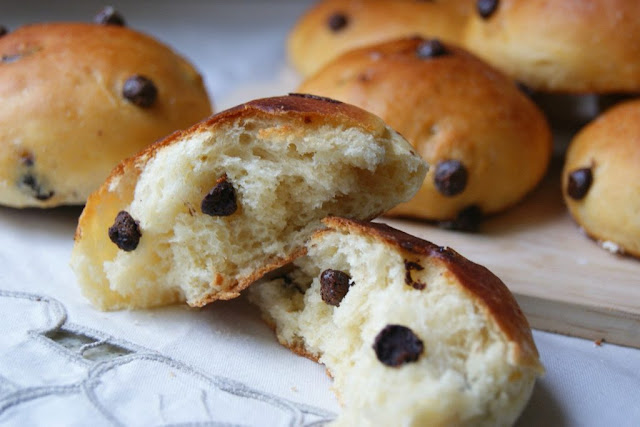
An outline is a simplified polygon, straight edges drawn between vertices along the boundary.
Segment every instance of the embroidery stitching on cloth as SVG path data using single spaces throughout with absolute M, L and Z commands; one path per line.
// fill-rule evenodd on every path
M 30 401 L 29 411 L 37 410 L 38 398 L 45 404 L 47 399 L 72 396 L 86 399 L 95 410 L 97 416 L 114 425 L 128 425 L 124 419 L 128 414 L 125 406 L 133 401 L 140 403 L 140 412 L 150 409 L 144 405 L 153 405 L 158 413 L 148 413 L 149 417 L 160 416 L 156 424 L 188 426 L 214 425 L 219 426 L 240 425 L 219 418 L 229 417 L 229 421 L 249 413 L 258 414 L 287 420 L 286 426 L 320 426 L 333 419 L 335 415 L 319 408 L 294 402 L 250 387 L 230 378 L 206 375 L 192 367 L 151 350 L 86 327 L 67 322 L 66 308 L 60 302 L 50 297 L 26 293 L 0 290 L 0 298 L 12 298 L 45 305 L 45 326 L 24 331 L 23 341 L 14 347 L 26 352 L 19 357 L 43 359 L 43 354 L 30 354 L 36 351 L 53 352 L 74 365 L 83 367 L 84 377 L 70 384 L 55 384 L 27 387 L 16 384 L 5 377 L 0 366 L 0 425 L 10 410 Z M 175 411 L 176 402 L 193 406 L 193 410 Z M 129 399 L 123 403 L 118 400 L 123 392 Z M 30 341 L 39 345 L 21 347 Z M 19 331 L 21 325 L 7 325 Z M 65 366 L 59 368 L 64 373 Z

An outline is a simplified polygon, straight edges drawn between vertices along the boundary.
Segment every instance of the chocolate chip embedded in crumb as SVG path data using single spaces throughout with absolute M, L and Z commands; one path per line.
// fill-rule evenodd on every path
M 429 59 L 445 55 L 449 53 L 445 46 L 437 39 L 429 39 L 431 40 L 426 40 L 418 45 L 416 49 L 416 54 L 418 58 L 423 59 Z
M 405 260 L 404 262 L 406 271 L 405 278 L 405 283 L 410 286 L 418 290 L 423 290 L 427 285 L 418 281 L 414 281 L 411 274 L 411 271 L 420 271 L 425 268 L 423 266 L 416 262 Z
M 128 212 L 124 211 L 120 211 L 116 217 L 113 225 L 108 230 L 109 239 L 121 249 L 128 252 L 136 249 L 139 243 L 141 237 L 141 233 L 138 224 Z
M 327 269 L 321 273 L 320 278 L 321 289 L 320 290 L 322 300 L 329 305 L 336 306 L 338 307 L 348 291 L 351 284 L 351 277 L 347 274 L 339 270 Z
M 232 183 L 229 182 L 225 173 L 225 175 L 218 179 L 216 184 L 208 194 L 203 199 L 201 203 L 201 209 L 202 213 L 212 216 L 228 216 L 233 214 L 237 209 L 236 193 Z
M 443 196 L 451 197 L 459 194 L 463 192 L 467 184 L 468 174 L 464 165 L 459 160 L 446 160 L 438 162 L 436 168 L 434 182 L 436 188 Z
M 349 20 L 347 16 L 343 13 L 337 12 L 328 17 L 327 24 L 333 32 L 337 32 L 343 30 L 349 24 Z
M 568 178 L 567 193 L 573 200 L 581 200 L 586 196 L 593 182 L 593 177 L 591 168 L 581 168 L 570 172 Z
M 136 105 L 143 108 L 151 107 L 157 99 L 158 91 L 154 83 L 147 77 L 140 75 L 134 75 L 126 80 L 123 86 L 122 94 L 124 98 Z
M 117 11 L 111 6 L 105 6 L 94 18 L 94 22 L 100 24 L 106 25 L 125 26 L 126 24 L 124 17 Z
M 391 367 L 397 367 L 408 363 L 417 361 L 424 350 L 423 342 L 415 335 L 411 329 L 401 325 L 387 325 L 376 337 L 374 343 L 373 348 L 379 361 L 384 364 Z
M 477 0 L 476 7 L 479 14 L 483 19 L 487 19 L 494 13 L 498 6 L 499 2 L 498 0 Z
M 0 25 L 0 37 L 4 36 L 4 35 L 8 34 L 9 31 L 8 30 L 5 26 Z

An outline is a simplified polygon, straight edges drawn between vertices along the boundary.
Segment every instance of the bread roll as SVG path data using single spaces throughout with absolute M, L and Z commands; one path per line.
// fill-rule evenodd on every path
M 487 4 L 485 16 L 477 12 L 470 16 L 463 44 L 472 51 L 513 78 L 536 90 L 567 93 L 591 93 L 636 92 L 640 91 L 640 46 L 637 42 L 640 38 L 640 3 L 636 0 L 526 0 L 483 0 L 477 2 Z
M 537 375 L 543 372 L 529 326 L 512 295 L 501 281 L 485 268 L 469 261 L 451 249 L 437 246 L 381 224 L 365 223 L 338 218 L 329 218 L 324 221 L 328 229 L 317 232 L 308 244 L 308 255 L 295 261 L 295 268 L 281 277 L 263 281 L 248 288 L 249 298 L 260 307 L 267 322 L 273 326 L 281 343 L 299 353 L 323 363 L 334 380 L 334 389 L 344 407 L 334 425 L 383 426 L 501 426 L 513 424 L 527 403 Z
M 546 171 L 551 155 L 551 134 L 544 116 L 513 82 L 474 56 L 454 46 L 436 40 L 416 37 L 386 42 L 350 51 L 340 56 L 302 83 L 298 91 L 335 98 L 361 107 L 378 115 L 407 139 L 431 166 L 421 189 L 412 200 L 393 209 L 389 214 L 439 221 L 452 228 L 474 229 L 482 216 L 498 212 L 516 203 L 535 187 Z
M 417 35 L 440 38 L 448 41 L 457 42 L 463 37 L 466 17 L 473 12 L 474 0 L 423 1 L 409 0 L 324 0 L 319 2 L 300 18 L 288 37 L 288 53 L 290 61 L 302 75 L 309 76 L 338 55 L 354 48 L 395 38 Z
M 320 225 L 320 219 L 329 214 L 370 220 L 400 202 L 408 200 L 418 189 L 428 167 L 406 141 L 377 117 L 358 108 L 332 100 L 294 95 L 253 101 L 221 113 L 183 132 L 178 132 L 121 163 L 99 189 L 91 195 L 79 221 L 72 257 L 72 266 L 84 293 L 93 304 L 103 309 L 148 307 L 184 301 L 193 306 L 201 306 L 218 299 L 238 297 L 240 291 L 267 272 L 285 264 L 304 253 L 304 242 Z
M 611 109 L 580 131 L 571 142 L 567 152 L 562 178 L 563 197 L 573 218 L 586 232 L 608 250 L 640 257 L 640 99 L 623 103 Z
M 167 134 L 195 123 L 211 114 L 211 106 L 201 78 L 193 66 L 166 46 L 145 35 L 122 26 L 75 23 L 57 23 L 25 26 L 0 38 L 0 153 L 0 204 L 15 207 L 47 207 L 83 204 L 90 193 L 98 187 L 117 163 Z

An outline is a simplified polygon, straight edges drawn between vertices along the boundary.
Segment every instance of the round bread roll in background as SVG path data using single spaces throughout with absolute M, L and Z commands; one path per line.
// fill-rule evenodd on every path
M 536 90 L 557 92 L 584 93 L 637 92 L 640 88 L 640 19 L 640 2 L 636 0 L 527 0 L 478 0 L 476 11 L 470 16 L 463 44 L 470 50 L 513 78 Z
M 572 141 L 567 152 L 562 178 L 564 199 L 572 216 L 588 235 L 595 239 L 606 249 L 611 251 L 640 257 L 640 100 L 626 102 L 612 108 L 582 130 Z
M 319 2 L 302 17 L 295 26 L 288 39 L 288 56 L 295 68 L 304 76 L 310 75 L 336 56 L 353 48 L 397 38 L 418 35 L 440 38 L 447 41 L 456 42 L 463 36 L 466 17 L 473 12 L 474 0 L 421 1 L 411 0 L 325 0 Z
M 514 83 L 477 58 L 457 47 L 416 37 L 388 42 L 354 50 L 340 56 L 303 83 L 297 91 L 330 97 L 359 106 L 378 115 L 408 140 L 431 167 L 419 192 L 412 200 L 391 210 L 389 215 L 406 216 L 438 221 L 449 228 L 473 230 L 482 216 L 500 211 L 516 203 L 535 187 L 544 175 L 551 157 L 551 134 L 544 116 Z
M 0 204 L 15 207 L 48 207 L 86 203 L 87 196 L 100 185 L 119 162 L 160 138 L 178 129 L 184 128 L 212 114 L 210 102 L 201 77 L 191 64 L 164 45 L 145 35 L 122 26 L 76 23 L 31 24 L 0 37 L 0 182 Z

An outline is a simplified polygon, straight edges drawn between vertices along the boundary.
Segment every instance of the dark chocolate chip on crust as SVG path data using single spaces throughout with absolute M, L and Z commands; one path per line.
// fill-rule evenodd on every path
M 39 181 L 37 177 L 31 173 L 27 173 L 20 178 L 18 185 L 21 188 L 26 191 L 37 200 L 44 201 L 49 199 L 54 196 L 55 192 L 52 190 L 47 189 L 45 185 Z
M 408 363 L 417 361 L 424 350 L 423 342 L 417 337 L 411 329 L 401 325 L 387 325 L 376 337 L 374 343 L 373 348 L 379 361 L 385 365 L 392 367 L 397 367 Z
M 109 239 L 121 249 L 128 252 L 136 249 L 139 243 L 141 237 L 141 233 L 138 224 L 128 212 L 124 211 L 120 211 L 116 217 L 113 225 L 108 230 Z
M 146 77 L 141 75 L 135 75 L 128 78 L 125 82 L 123 86 L 122 94 L 124 98 L 136 105 L 143 108 L 151 107 L 155 102 L 158 95 L 158 91 L 153 81 Z
M 337 32 L 342 30 L 348 26 L 349 20 L 348 16 L 343 13 L 337 12 L 331 15 L 330 15 L 327 21 L 328 26 L 333 32 Z
M 424 269 L 424 267 L 416 262 L 405 260 L 404 262 L 406 271 L 405 276 L 405 283 L 410 286 L 418 290 L 423 290 L 426 286 L 426 284 L 418 281 L 414 281 L 411 274 L 411 271 L 420 271 Z
M 500 0 L 477 0 L 476 7 L 479 14 L 482 18 L 486 19 L 490 17 L 494 13 L 498 6 Z
M 335 306 L 339 306 L 341 302 L 346 295 L 352 283 L 352 279 L 348 274 L 338 270 L 328 269 L 322 272 L 320 276 L 320 281 L 321 287 L 320 292 L 323 301 L 329 305 Z
M 437 39 L 429 39 L 431 40 L 426 40 L 419 44 L 416 49 L 416 55 L 421 59 L 429 59 L 445 55 L 449 53 L 445 46 Z
M 216 184 L 204 198 L 201 203 L 201 209 L 202 213 L 212 216 L 229 216 L 236 212 L 237 208 L 236 192 L 231 182 L 228 181 L 226 174 L 217 180 Z
M 581 200 L 586 196 L 593 182 L 593 177 L 591 168 L 581 168 L 568 173 L 567 193 L 573 200 Z
M 300 93 L 289 93 L 288 96 L 301 97 L 301 98 L 312 99 L 321 101 L 330 102 L 328 103 L 342 104 L 342 102 L 337 100 L 326 97 L 319 96 L 310 94 Z
M 9 31 L 8 30 L 5 26 L 0 25 L 0 37 L 4 36 L 4 35 L 8 34 Z
M 458 213 L 455 219 L 447 221 L 442 221 L 438 222 L 438 226 L 445 229 L 468 232 L 477 232 L 484 217 L 481 209 L 477 205 L 472 205 L 467 207 Z
M 468 173 L 463 163 L 457 160 L 444 160 L 437 163 L 434 179 L 434 183 L 437 190 L 444 196 L 451 197 L 459 194 L 463 192 L 467 185 Z
M 94 22 L 100 24 L 106 25 L 125 26 L 126 22 L 123 16 L 111 6 L 105 6 L 94 18 Z

